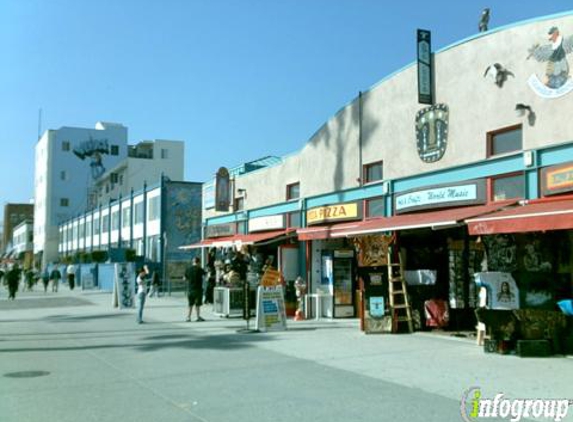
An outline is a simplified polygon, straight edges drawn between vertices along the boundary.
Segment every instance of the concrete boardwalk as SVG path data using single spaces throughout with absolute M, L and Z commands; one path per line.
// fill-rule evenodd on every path
M 6 290 L 0 289 L 0 422 L 41 421 L 350 421 L 460 421 L 460 399 L 464 391 L 473 386 L 481 387 L 482 397 L 492 397 L 500 391 L 510 398 L 573 398 L 573 359 L 565 357 L 534 359 L 486 354 L 471 340 L 427 333 L 408 335 L 364 335 L 358 329 L 358 320 L 289 322 L 289 331 L 275 333 L 241 334 L 236 331 L 246 326 L 244 320 L 213 317 L 209 306 L 203 307 L 204 322 L 184 322 L 186 302 L 182 295 L 148 299 L 144 315 L 145 324 L 136 325 L 135 310 L 117 310 L 112 307 L 110 293 L 72 291 L 62 287 L 59 293 L 21 292 L 15 301 L 6 301 Z M 573 407 L 565 420 L 573 422 Z

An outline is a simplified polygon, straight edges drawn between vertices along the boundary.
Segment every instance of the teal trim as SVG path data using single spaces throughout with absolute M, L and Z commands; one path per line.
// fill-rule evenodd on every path
M 250 218 L 261 217 L 297 211 L 300 209 L 299 200 L 293 200 L 286 203 L 280 204 L 254 210 L 250 210 L 249 215 Z
M 360 188 L 355 188 L 350 190 L 309 198 L 307 198 L 306 203 L 307 209 L 315 208 L 316 207 L 326 205 L 356 201 L 374 197 L 382 196 L 382 183 L 378 183 Z
M 537 158 L 536 162 L 542 167 L 544 167 L 573 161 L 573 143 L 569 143 L 567 144 L 563 144 L 548 148 L 544 150 L 537 150 Z
M 235 222 L 240 221 L 235 214 L 230 214 L 223 216 L 219 217 L 215 217 L 205 220 L 204 225 L 209 226 L 219 224 L 231 223 Z
M 525 199 L 534 199 L 539 197 L 539 186 L 538 169 L 527 170 L 525 177 L 525 187 L 526 193 Z
M 430 173 L 394 181 L 394 192 L 399 192 L 422 187 L 440 184 L 482 178 L 509 173 L 516 172 L 524 170 L 523 161 L 523 153 L 510 155 L 471 164 L 451 169 L 442 170 L 438 172 Z

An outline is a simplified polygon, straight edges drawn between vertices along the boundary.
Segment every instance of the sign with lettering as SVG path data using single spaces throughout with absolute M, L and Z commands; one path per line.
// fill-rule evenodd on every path
M 420 190 L 414 190 L 394 195 L 394 209 L 396 214 L 425 209 L 440 208 L 467 205 L 485 204 L 486 200 L 486 187 L 485 180 L 481 180 L 469 181 L 457 184 L 435 186 Z
M 284 229 L 285 227 L 285 220 L 284 215 L 280 214 L 281 215 L 276 215 L 260 217 L 252 218 L 248 221 L 248 231 L 251 232 L 263 231 L 267 230 Z
M 206 228 L 205 238 L 209 238 L 234 235 L 236 232 L 236 223 L 227 223 L 225 224 L 220 224 L 208 226 Z
M 268 287 L 259 286 L 257 291 L 256 322 L 256 330 L 264 332 L 269 331 L 286 330 L 286 316 L 283 291 L 282 286 Z
M 134 306 L 135 284 L 135 272 L 132 263 L 115 263 L 114 279 L 115 277 L 114 284 L 113 301 L 120 309 L 127 308 L 131 308 Z
M 417 29 L 417 52 L 418 74 L 418 102 L 422 104 L 433 104 L 432 66 L 431 39 L 431 32 L 427 30 Z
M 314 208 L 308 210 L 306 215 L 307 221 L 307 225 L 320 224 L 320 223 L 335 222 L 355 220 L 360 219 L 362 214 L 361 203 L 348 203 L 331 205 Z
M 562 165 L 549 167 L 541 169 L 541 186 L 543 195 L 550 195 L 573 191 L 573 163 L 570 163 Z

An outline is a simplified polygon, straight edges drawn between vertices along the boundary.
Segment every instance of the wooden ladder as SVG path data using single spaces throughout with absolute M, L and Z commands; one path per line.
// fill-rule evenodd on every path
M 404 269 L 400 253 L 398 248 L 394 246 L 388 246 L 388 271 L 389 293 L 389 305 L 392 312 L 393 324 L 393 332 L 398 332 L 399 325 L 402 323 L 407 323 L 409 333 L 413 333 L 413 326 L 412 311 L 407 292 L 406 282 L 404 276 Z

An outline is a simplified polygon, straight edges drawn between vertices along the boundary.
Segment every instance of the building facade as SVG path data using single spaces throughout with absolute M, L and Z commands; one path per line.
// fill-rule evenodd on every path
M 33 219 L 34 213 L 34 204 L 21 204 L 7 203 L 4 208 L 4 220 L 2 237 L 3 241 L 2 242 L 5 248 L 12 246 L 13 232 L 18 225 L 27 220 Z M 3 252 L 11 252 L 6 250 Z
M 37 257 L 38 265 L 42 267 L 58 258 L 58 224 L 86 210 L 88 206 L 88 197 L 92 194 L 95 181 L 105 174 L 106 170 L 116 166 L 127 157 L 127 128 L 121 124 L 98 122 L 94 129 L 65 127 L 55 130 L 47 130 L 37 142 L 35 150 L 35 201 L 34 222 L 35 226 L 34 245 L 34 252 Z
M 170 280 L 178 280 L 182 278 L 185 267 L 195 255 L 194 251 L 183 251 L 178 247 L 201 240 L 201 217 L 202 187 L 201 183 L 171 181 L 163 177 L 160 182 L 129 193 L 94 209 L 59 224 L 59 258 L 68 257 L 77 262 L 87 260 L 83 257 L 89 256 L 98 251 L 105 252 L 105 260 L 120 261 L 126 260 L 125 250 L 131 250 L 144 261 L 158 264 L 161 268 L 161 275 Z
M 414 63 L 387 77 L 342 108 L 312 136 L 302 150 L 267 167 L 235 176 L 230 193 L 232 203 L 241 205 L 226 212 L 215 212 L 214 201 L 204 202 L 205 246 L 214 246 L 223 235 L 227 243 L 246 238 L 252 221 L 274 221 L 273 230 L 297 230 L 298 273 L 308 281 L 311 293 L 324 292 L 329 298 L 325 306 L 328 316 L 354 316 L 360 312 L 356 301 L 361 283 L 380 282 L 384 260 L 374 252 L 382 246 L 381 236 L 398 234 L 406 256 L 406 268 L 411 271 L 430 270 L 435 282 L 431 291 L 413 291 L 422 303 L 430 296 L 446 301 L 461 320 L 470 320 L 477 302 L 473 274 L 489 264 L 489 271 L 513 271 L 523 289 L 522 302 L 531 305 L 541 296 L 554 300 L 571 294 L 573 283 L 570 247 L 558 261 L 542 266 L 552 241 L 570 245 L 572 224 L 573 121 L 567 117 L 573 106 L 573 81 L 569 70 L 573 30 L 573 13 L 566 12 L 480 33 L 433 53 L 432 101 L 425 105 L 419 102 L 418 67 Z M 502 222 L 518 220 L 525 223 L 513 226 L 486 219 L 498 212 L 510 212 L 510 217 L 500 216 Z M 538 274 L 544 267 L 557 282 L 555 287 L 536 282 L 549 274 Z M 527 253 L 541 265 L 523 264 Z M 350 257 L 353 261 L 349 268 L 341 261 Z M 541 206 L 543 219 L 532 211 Z M 212 181 L 204 189 L 213 189 Z M 542 234 L 551 229 L 551 237 Z
M 15 227 L 13 231 L 12 243 L 13 247 L 13 256 L 21 261 L 23 268 L 30 268 L 33 263 L 33 230 L 34 226 L 32 220 L 25 220 Z

